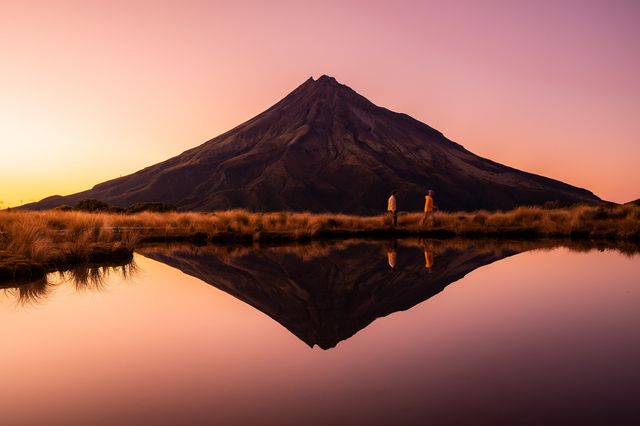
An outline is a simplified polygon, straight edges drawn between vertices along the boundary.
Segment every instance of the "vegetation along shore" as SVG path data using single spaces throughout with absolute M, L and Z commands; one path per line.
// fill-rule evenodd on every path
M 361 216 L 283 212 L 255 213 L 242 210 L 235 210 L 207 213 L 185 212 L 91 212 L 71 210 L 27 211 L 0 211 L 0 281 L 15 280 L 27 280 L 43 276 L 46 272 L 68 268 L 80 264 L 127 261 L 136 247 L 143 243 L 158 242 L 233 243 L 240 244 L 269 243 L 357 237 L 376 238 L 410 237 L 441 238 L 461 237 L 470 238 L 564 238 L 602 240 L 640 244 L 640 206 L 630 203 L 623 205 L 579 205 L 563 208 L 521 207 L 508 211 L 438 212 L 431 217 L 424 226 L 420 226 L 421 213 L 400 213 L 397 226 L 393 227 L 388 216 Z

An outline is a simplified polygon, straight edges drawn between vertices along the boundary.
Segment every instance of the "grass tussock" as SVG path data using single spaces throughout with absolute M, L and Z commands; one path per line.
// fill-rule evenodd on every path
M 135 230 L 125 230 L 118 232 L 109 227 L 108 215 L 72 212 L 51 211 L 47 212 L 0 212 L 0 251 L 16 256 L 20 256 L 40 263 L 54 263 L 63 261 L 70 257 L 90 261 L 95 257 L 96 253 L 118 248 L 131 249 L 137 244 L 138 234 Z
M 424 226 L 420 226 L 421 213 L 400 213 L 397 227 L 392 227 L 388 216 L 356 216 L 340 214 L 321 214 L 285 212 L 253 213 L 241 209 L 211 213 L 179 212 L 141 212 L 136 214 L 102 213 L 57 210 L 41 212 L 0 211 L 0 270 L 3 260 L 10 259 L 48 265 L 107 260 L 115 254 L 129 254 L 140 242 L 166 241 L 227 242 L 292 241 L 305 241 L 324 238 L 418 236 L 434 237 L 549 238 L 596 239 L 640 242 L 640 207 L 634 204 L 593 206 L 581 205 L 568 208 L 547 209 L 538 207 L 521 207 L 505 212 L 436 212 Z

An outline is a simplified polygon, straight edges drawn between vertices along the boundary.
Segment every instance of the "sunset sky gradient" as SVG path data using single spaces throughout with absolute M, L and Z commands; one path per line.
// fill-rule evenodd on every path
M 640 197 L 640 1 L 603 1 L 353 1 L 349 2 L 249 1 L 1 1 L 0 8 L 0 208 L 87 189 L 100 182 L 137 171 L 204 142 L 262 112 L 311 76 L 330 74 L 379 105 L 408 114 L 428 124 L 476 154 L 524 170 L 549 176 L 593 191 L 600 197 L 621 203 Z

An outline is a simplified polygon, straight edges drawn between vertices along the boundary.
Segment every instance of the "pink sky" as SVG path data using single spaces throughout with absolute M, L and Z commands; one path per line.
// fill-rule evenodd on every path
M 411 114 L 477 154 L 528 171 L 553 177 L 591 190 L 605 199 L 622 202 L 640 198 L 640 140 L 640 3 L 633 1 L 523 1 L 317 2 L 201 1 L 157 2 L 25 1 L 3 0 L 0 9 L 0 207 L 86 189 L 101 181 L 127 174 L 192 148 L 263 111 L 309 77 L 330 74 L 381 106 Z

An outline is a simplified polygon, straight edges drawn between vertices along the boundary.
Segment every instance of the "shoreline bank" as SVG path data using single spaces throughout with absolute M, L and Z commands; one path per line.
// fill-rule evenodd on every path
M 315 241 L 357 238 L 380 239 L 413 238 L 449 239 L 454 238 L 477 239 L 510 239 L 531 240 L 560 239 L 640 246 L 640 207 L 630 204 L 619 206 L 578 206 L 560 209 L 546 209 L 538 207 L 522 207 L 506 212 L 438 212 L 430 218 L 424 227 L 419 226 L 421 213 L 400 213 L 396 228 L 390 225 L 388 216 L 352 216 L 340 214 L 320 214 L 285 212 L 269 213 L 254 213 L 238 210 L 209 213 L 158 213 L 142 212 L 134 215 L 56 211 L 34 212 L 0 212 L 0 282 L 11 280 L 37 279 L 49 272 L 89 263 L 118 262 L 132 258 L 134 249 L 142 244 L 153 243 L 234 244 L 238 245 L 305 243 Z

